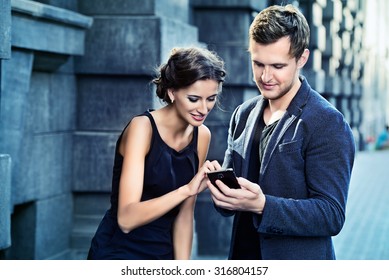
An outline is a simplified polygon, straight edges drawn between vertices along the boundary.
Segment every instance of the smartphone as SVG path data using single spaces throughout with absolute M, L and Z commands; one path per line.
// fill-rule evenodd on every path
M 228 168 L 230 169 L 224 169 L 207 173 L 207 175 L 213 185 L 217 187 L 216 182 L 216 180 L 220 180 L 229 187 L 237 189 L 241 187 L 240 186 L 238 182 L 235 174 L 232 168 Z

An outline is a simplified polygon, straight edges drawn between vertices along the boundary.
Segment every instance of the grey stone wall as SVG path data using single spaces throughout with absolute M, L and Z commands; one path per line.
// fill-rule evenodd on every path
M 76 92 L 76 82 L 71 56 L 83 55 L 85 30 L 92 24 L 91 18 L 66 10 L 37 3 L 32 1 L 14 0 L 11 5 L 12 13 L 12 48 L 11 59 L 2 62 L 2 67 L 1 138 L 0 153 L 8 153 L 11 158 L 11 191 L 10 207 L 12 215 L 11 246 L 4 254 L 5 258 L 18 259 L 49 259 L 69 248 L 69 238 L 71 230 L 72 210 L 72 197 L 71 193 L 73 132 L 75 128 Z
M 11 215 L 11 172 L 11 159 L 9 155 L 0 154 L 0 194 L 1 192 L 0 199 L 0 229 L 1 227 L 0 236 L 0 251 L 7 248 L 11 246 L 11 223 L 10 219 Z
M 11 25 L 10 0 L 0 0 L 0 12 L 1 16 L 0 21 L 0 39 L 1 37 L 0 46 L 0 60 L 10 58 L 11 52 Z
M 1 250 L 8 248 L 11 244 L 11 224 L 10 220 L 11 210 L 11 159 L 9 155 L 3 154 L 0 150 L 0 229 L 1 227 L 0 236 L 0 260 L 1 258 Z M 11 55 L 11 17 L 10 0 L 0 0 L 0 51 L 0 111 L 1 109 L 2 94 L 3 88 L 2 83 L 3 59 L 9 59 Z M 0 141 L 2 141 L 3 137 L 0 137 Z M 3 121 L 0 118 L 0 123 Z
M 365 23 L 362 35 L 363 35 L 361 58 L 361 71 L 363 74 L 362 85 L 362 92 L 357 106 L 361 107 L 361 113 L 362 125 L 360 130 L 364 137 L 369 140 L 367 148 L 374 149 L 374 141 L 377 137 L 384 129 L 385 125 L 389 125 L 389 73 L 388 69 L 389 61 L 389 44 L 387 37 L 389 22 L 389 3 L 385 1 L 381 1 L 379 5 L 371 5 L 367 1 L 362 4 L 362 10 L 366 11 L 365 16 Z

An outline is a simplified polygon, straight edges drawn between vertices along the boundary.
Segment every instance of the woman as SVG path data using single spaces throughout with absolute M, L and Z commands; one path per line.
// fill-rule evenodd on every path
M 156 94 L 167 105 L 157 110 L 147 111 L 133 118 L 125 128 L 117 141 L 112 183 L 111 206 L 101 222 L 93 239 L 89 252 L 88 259 L 190 259 L 193 231 L 193 218 L 196 195 L 206 188 L 206 173 L 213 170 L 213 164 L 206 160 L 211 136 L 210 131 L 203 123 L 208 114 L 213 108 L 225 77 L 224 63 L 217 55 L 203 48 L 174 48 L 166 64 L 162 64 L 158 70 L 158 76 L 152 81 L 156 86 Z

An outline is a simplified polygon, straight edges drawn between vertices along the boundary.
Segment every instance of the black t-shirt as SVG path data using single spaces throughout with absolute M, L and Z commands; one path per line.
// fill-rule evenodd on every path
M 237 212 L 236 223 L 236 236 L 233 253 L 230 259 L 236 259 L 240 260 L 247 259 L 262 259 L 258 234 L 253 224 L 253 213 L 249 212 Z M 260 116 L 257 122 L 252 145 L 250 153 L 251 153 L 249 166 L 250 166 L 247 179 L 252 182 L 259 182 L 259 178 L 261 163 L 263 156 L 269 140 L 277 125 L 278 121 L 266 126 L 263 120 L 263 116 Z

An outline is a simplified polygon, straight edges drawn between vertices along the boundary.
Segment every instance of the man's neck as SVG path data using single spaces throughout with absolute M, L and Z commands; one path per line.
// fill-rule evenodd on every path
M 268 125 L 278 120 L 283 116 L 290 104 L 293 99 L 296 95 L 301 86 L 301 82 L 300 79 L 298 79 L 288 93 L 281 97 L 281 98 L 273 100 L 269 100 L 269 102 L 267 106 L 264 111 L 264 116 L 263 114 L 265 124 Z

